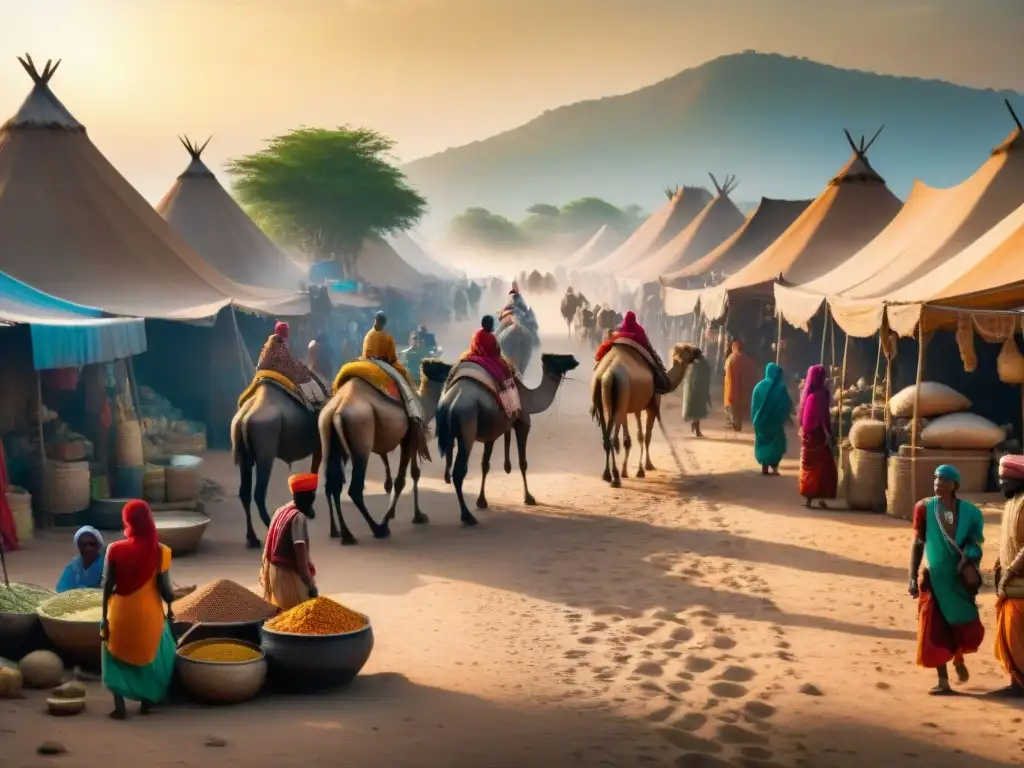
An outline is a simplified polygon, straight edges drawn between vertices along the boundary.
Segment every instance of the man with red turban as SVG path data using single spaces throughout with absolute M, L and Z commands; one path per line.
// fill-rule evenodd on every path
M 639 323 L 633 311 L 627 311 L 620 326 L 608 337 L 600 345 L 595 356 L 595 361 L 600 362 L 618 339 L 627 339 L 640 346 L 648 352 L 653 362 L 652 372 L 654 376 L 655 386 L 655 393 L 664 394 L 670 390 L 670 386 L 665 368 L 660 357 L 653 348 L 644 329 Z
M 327 393 L 326 387 L 315 375 L 307 365 L 293 357 L 288 345 L 290 328 L 287 322 L 279 321 L 275 326 L 274 332 L 268 339 L 260 353 L 256 369 L 276 372 L 286 377 L 298 387 L 310 405 L 319 405 L 326 401 Z
M 318 595 L 315 583 L 315 569 L 309 555 L 310 543 L 307 521 L 315 518 L 314 504 L 319 477 L 311 473 L 293 474 L 288 481 L 293 500 L 275 512 L 266 538 L 259 581 L 264 590 L 264 599 L 284 611 L 292 608 Z

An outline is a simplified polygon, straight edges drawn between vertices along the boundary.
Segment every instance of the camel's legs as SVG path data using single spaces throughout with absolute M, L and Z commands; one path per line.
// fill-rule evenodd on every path
M 368 461 L 368 456 L 359 456 L 352 454 L 352 476 L 349 488 L 349 497 L 356 506 L 366 522 L 375 538 L 386 538 L 391 534 L 386 520 L 381 524 L 377 524 L 373 519 L 366 506 L 363 494 L 365 489 L 365 480 Z
M 610 438 L 609 443 L 610 447 L 611 469 L 611 478 L 610 482 L 611 486 L 617 488 L 621 486 L 617 455 L 619 451 L 619 425 L 613 422 L 609 427 Z M 614 421 L 614 414 L 612 418 Z
M 653 433 L 654 425 L 657 420 L 660 409 L 660 404 L 650 406 L 647 410 L 646 426 L 643 439 L 645 446 L 645 470 L 655 470 L 655 467 L 651 461 L 649 452 L 649 448 Z
M 494 441 L 489 441 L 484 444 L 483 455 L 481 467 L 482 474 L 480 490 L 476 504 L 478 509 L 488 509 L 488 504 L 485 493 L 485 488 L 486 480 L 490 467 L 491 456 L 494 448 Z
M 622 443 L 624 449 L 624 453 L 621 464 L 621 478 L 628 478 L 628 461 L 632 446 L 628 416 L 628 412 L 624 418 L 623 422 L 621 426 L 623 437 Z
M 477 521 L 466 505 L 463 492 L 463 484 L 468 472 L 469 458 L 474 442 L 472 437 L 467 437 L 467 425 L 460 425 L 456 437 L 456 444 L 457 456 L 454 463 L 452 477 L 460 508 L 460 520 L 465 525 L 476 525 Z M 474 433 L 476 425 L 472 424 Z
M 390 494 L 393 488 L 393 480 L 388 454 L 381 454 L 381 458 L 383 462 L 385 470 L 385 474 L 384 489 L 385 493 Z
M 257 457 L 256 462 L 255 500 L 260 518 L 266 527 L 269 528 L 271 520 L 266 508 L 266 497 L 273 468 L 274 456 L 267 457 Z
M 644 463 L 645 447 L 644 429 L 642 417 L 643 412 L 637 412 L 636 417 L 638 441 L 639 448 L 638 465 L 636 473 L 636 478 L 645 478 L 645 473 Z
M 312 456 L 310 473 L 313 474 L 319 474 L 320 469 L 322 462 L 322 448 L 318 440 Z
M 510 450 L 512 435 L 512 429 L 507 429 L 504 435 L 504 452 L 505 456 L 503 468 L 506 474 L 511 474 L 512 466 L 510 458 Z
M 513 427 L 516 433 L 516 441 L 518 450 L 519 464 L 523 481 L 524 491 L 524 503 L 528 506 L 536 505 L 537 502 L 528 489 L 527 474 L 528 465 L 527 458 L 527 441 L 531 425 L 526 415 L 517 420 Z
M 382 522 L 383 525 L 388 525 L 391 520 L 394 519 L 397 505 L 401 493 L 404 489 L 406 473 L 407 473 L 411 455 L 413 451 L 407 436 L 402 445 L 400 451 L 400 460 L 397 474 L 394 479 L 389 508 Z
M 239 497 L 245 513 L 247 546 L 251 548 L 258 548 L 261 544 L 253 528 L 251 517 L 253 474 L 255 462 L 251 455 L 246 450 L 242 455 L 240 461 L 240 474 Z
M 421 474 L 419 463 L 419 458 L 414 450 L 411 460 L 411 473 L 413 489 L 414 513 L 412 523 L 420 525 L 429 523 L 429 517 L 419 509 L 418 485 Z
M 325 494 L 327 499 L 331 538 L 336 538 L 340 536 L 342 545 L 355 545 L 357 540 L 347 526 L 344 519 L 341 506 L 341 495 L 344 485 L 344 468 L 340 453 L 341 446 L 337 441 L 336 435 L 332 435 L 332 443 L 326 463 L 325 472 Z

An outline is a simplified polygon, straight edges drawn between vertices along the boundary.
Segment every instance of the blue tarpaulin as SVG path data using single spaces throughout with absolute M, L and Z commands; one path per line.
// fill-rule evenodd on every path
M 0 272 L 0 325 L 30 325 L 34 366 L 38 370 L 78 367 L 125 358 L 142 353 L 147 349 L 144 320 L 131 318 L 107 318 L 101 310 L 72 303 L 47 294 Z

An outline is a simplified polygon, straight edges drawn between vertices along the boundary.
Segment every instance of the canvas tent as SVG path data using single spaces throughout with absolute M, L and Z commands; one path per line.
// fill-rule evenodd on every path
M 734 176 L 727 176 L 721 186 L 713 175 L 709 174 L 717 194 L 700 213 L 682 230 L 663 246 L 636 265 L 629 268 L 623 273 L 626 278 L 647 282 L 658 280 L 661 275 L 686 267 L 707 254 L 739 229 L 745 221 L 745 216 L 732 202 L 730 195 L 738 184 Z
M 435 259 L 417 242 L 405 231 L 386 238 L 386 242 L 400 257 L 422 275 L 444 281 L 454 281 L 459 279 L 458 275 Z
M 595 234 L 584 244 L 564 261 L 559 265 L 568 270 L 589 271 L 594 264 L 608 256 L 624 242 L 622 236 L 607 224 L 603 224 Z
M 85 130 L 50 90 L 49 83 L 59 64 L 48 63 L 40 73 L 28 56 L 19 60 L 34 81 L 32 90 L 15 115 L 0 128 L 0 270 L 53 296 L 118 315 L 187 320 L 207 319 L 232 302 L 250 310 L 287 315 L 308 312 L 308 299 L 293 292 L 268 291 L 236 284 L 202 260 L 90 142 Z
M 365 239 L 356 264 L 357 278 L 362 282 L 380 289 L 390 289 L 410 297 L 419 297 L 423 290 L 423 276 L 399 256 L 396 250 L 385 240 L 371 235 Z
M 775 280 L 782 280 L 789 284 L 798 284 L 810 281 L 828 272 L 872 240 L 898 213 L 902 204 L 868 162 L 867 152 L 880 133 L 880 129 L 870 141 L 856 144 L 847 131 L 846 136 L 852 150 L 852 156 L 826 188 L 780 237 L 756 258 L 718 286 L 700 291 L 678 291 L 666 288 L 666 309 L 695 304 L 698 298 L 703 313 L 712 321 L 724 317 L 730 294 L 772 298 Z
M 663 286 L 683 289 L 687 287 L 687 281 L 714 272 L 729 275 L 739 270 L 762 252 L 784 232 L 810 204 L 812 200 L 782 200 L 762 198 L 756 209 L 738 230 L 709 253 L 688 266 L 665 275 L 660 279 Z
M 157 205 L 156 210 L 185 240 L 191 247 L 220 273 L 241 284 L 286 291 L 300 290 L 305 284 L 305 275 L 247 215 L 220 183 L 201 158 L 209 139 L 199 147 L 185 137 L 179 139 L 190 156 L 189 164 Z
M 787 322 L 802 327 L 819 309 L 826 296 L 834 296 L 839 300 L 884 299 L 917 280 L 937 270 L 1024 203 L 1024 141 L 1019 121 L 1007 101 L 1007 106 L 1016 124 L 1009 136 L 991 152 L 990 157 L 970 178 L 953 188 L 937 190 L 918 182 L 902 211 L 878 237 L 835 269 L 817 279 L 801 285 L 775 287 L 777 306 Z
M 616 275 L 626 268 L 636 264 L 664 245 L 694 220 L 713 198 L 705 187 L 684 187 L 673 190 L 666 190 L 672 193 L 668 203 L 652 215 L 619 247 L 606 257 L 595 264 L 588 270 L 596 273 Z

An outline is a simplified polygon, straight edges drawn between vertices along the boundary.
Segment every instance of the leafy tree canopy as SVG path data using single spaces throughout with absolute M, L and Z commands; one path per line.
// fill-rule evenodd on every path
M 426 200 L 412 188 L 392 157 L 393 141 L 372 129 L 346 127 L 335 129 L 299 128 L 270 139 L 263 150 L 231 160 L 228 165 L 236 194 L 257 220 L 277 238 L 320 258 L 334 258 L 351 269 L 367 235 L 381 236 L 413 227 L 425 212 Z
M 531 206 L 527 209 L 527 213 L 539 216 L 554 217 L 558 217 L 560 214 L 560 209 L 556 206 L 544 203 L 538 203 Z
M 517 225 L 505 217 L 491 212 L 481 206 L 468 209 L 452 221 L 452 231 L 461 240 L 476 245 L 505 248 L 522 246 L 527 242 Z

